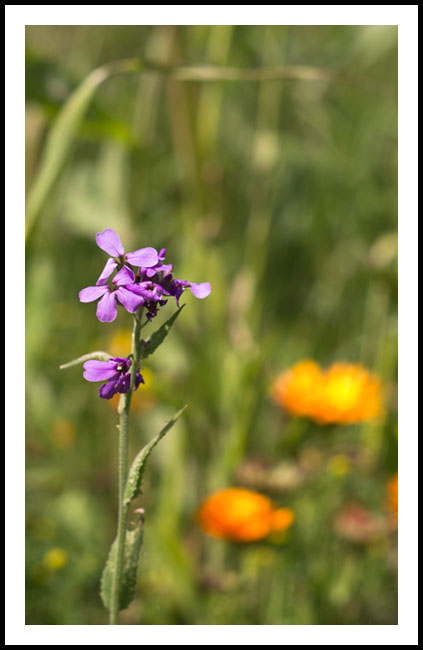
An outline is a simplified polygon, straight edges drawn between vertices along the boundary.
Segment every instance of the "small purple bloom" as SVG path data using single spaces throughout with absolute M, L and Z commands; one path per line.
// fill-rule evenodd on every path
M 165 258 L 166 251 L 163 247 L 160 251 L 158 255 L 158 263 L 151 267 L 144 267 L 146 266 L 140 268 L 140 272 L 141 276 L 148 278 L 152 278 L 157 272 L 167 273 L 171 272 L 174 266 L 170 264 L 168 265 L 162 264 Z
M 129 370 L 132 364 L 131 359 L 118 357 L 112 358 L 107 361 L 99 361 L 91 360 L 84 363 L 84 371 L 83 376 L 88 381 L 94 382 L 107 380 L 108 381 L 99 388 L 99 396 L 104 399 L 109 399 L 117 393 L 128 393 L 130 386 L 131 374 Z M 136 390 L 140 384 L 145 382 L 139 371 L 136 372 L 134 390 Z
M 106 229 L 96 235 L 96 239 L 97 245 L 111 256 L 106 263 L 104 268 L 97 281 L 96 285 L 100 286 L 106 284 L 110 276 L 118 266 L 118 261 L 122 264 L 128 263 L 134 266 L 139 266 L 145 268 L 153 267 L 158 264 L 159 256 L 155 248 L 150 247 L 142 248 L 126 254 L 121 241 L 117 233 L 111 229 Z
M 201 283 L 192 283 L 174 278 L 172 274 L 173 265 L 166 265 L 162 263 L 165 259 L 166 249 L 161 249 L 158 258 L 158 264 L 149 268 L 140 268 L 139 273 L 140 282 L 131 287 L 132 291 L 144 296 L 146 300 L 153 300 L 158 301 L 158 297 L 154 295 L 150 297 L 143 291 L 136 289 L 136 287 L 141 286 L 146 289 L 151 289 L 154 287 L 155 291 L 161 293 L 166 296 L 170 295 L 175 296 L 178 307 L 179 307 L 179 300 L 183 292 L 186 288 L 190 288 L 194 296 L 200 299 L 206 298 L 211 292 L 211 285 L 209 282 Z M 149 286 L 147 280 L 152 280 Z
M 97 308 L 97 317 L 102 322 L 111 322 L 115 320 L 117 313 L 116 299 L 122 304 L 128 312 L 135 313 L 140 306 L 144 303 L 144 297 L 129 290 L 133 285 L 135 278 L 133 271 L 125 266 L 115 275 L 112 281 L 112 287 L 107 285 L 87 287 L 79 292 L 79 298 L 81 302 L 91 302 L 100 298 Z
M 175 297 L 178 308 L 179 306 L 179 300 L 185 289 L 190 288 L 192 293 L 196 298 L 203 299 L 207 297 L 211 292 L 211 285 L 209 282 L 199 283 L 194 283 L 171 277 L 173 275 L 169 273 L 164 273 L 161 281 L 162 290 L 165 295 L 171 295 Z M 160 279 L 156 281 L 160 284 Z

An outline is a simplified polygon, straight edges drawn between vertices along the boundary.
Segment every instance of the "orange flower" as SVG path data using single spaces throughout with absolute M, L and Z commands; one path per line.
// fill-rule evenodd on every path
M 290 509 L 284 508 L 277 509 L 268 498 L 258 493 L 241 488 L 227 488 L 212 495 L 205 500 L 197 512 L 197 520 L 205 532 L 217 538 L 240 542 L 248 542 L 264 538 L 273 532 L 284 531 L 290 527 L 294 519 L 294 514 Z
M 320 402 L 317 406 L 315 413 L 315 419 L 323 423 L 333 423 L 346 424 L 364 421 L 381 416 L 383 412 L 382 406 L 381 385 L 380 379 L 373 375 L 364 366 L 341 362 L 337 362 L 326 371 L 323 384 L 323 391 Z
M 322 373 L 319 366 L 315 361 L 309 360 L 303 360 L 295 365 L 276 379 L 271 390 L 273 398 L 278 404 L 284 406 L 291 414 L 309 417 L 313 417 L 321 390 L 323 379 Z
M 276 402 L 285 407 L 291 414 L 309 417 L 320 424 L 348 424 L 364 421 L 378 417 L 383 414 L 381 388 L 380 379 L 371 373 L 362 365 L 343 362 L 337 362 L 323 373 L 314 361 L 306 360 L 297 364 L 278 378 L 274 385 L 272 393 Z

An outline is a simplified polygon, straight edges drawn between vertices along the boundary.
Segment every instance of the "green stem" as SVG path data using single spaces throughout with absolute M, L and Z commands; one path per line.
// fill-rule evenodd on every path
M 124 496 L 127 478 L 129 424 L 129 414 L 131 401 L 135 383 L 135 378 L 140 362 L 141 351 L 140 338 L 142 309 L 139 314 L 135 314 L 132 338 L 132 348 L 133 362 L 131 368 L 131 380 L 129 392 L 121 395 L 118 408 L 119 420 L 119 464 L 118 468 L 119 478 L 119 499 L 117 535 L 116 563 L 112 582 L 110 616 L 110 625 L 119 625 L 120 597 L 120 589 L 124 558 L 127 524 L 129 509 L 124 503 Z

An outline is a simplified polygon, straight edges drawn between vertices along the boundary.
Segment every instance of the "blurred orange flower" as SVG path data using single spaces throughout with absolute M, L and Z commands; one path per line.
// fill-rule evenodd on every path
M 380 379 L 371 373 L 362 365 L 343 362 L 336 362 L 325 371 L 321 370 L 317 363 L 309 359 L 298 363 L 277 378 L 272 387 L 272 395 L 274 400 L 294 415 L 305 416 L 310 418 L 320 424 L 348 424 L 364 421 L 378 417 L 383 414 L 382 400 L 382 388 Z
M 240 542 L 248 542 L 264 538 L 271 533 L 284 531 L 292 525 L 294 518 L 294 513 L 288 508 L 276 508 L 268 498 L 258 493 L 241 488 L 227 488 L 212 495 L 205 500 L 197 512 L 197 520 L 205 532 L 212 536 L 222 539 Z
M 278 404 L 283 406 L 292 414 L 309 417 L 313 417 L 316 407 L 316 402 L 319 398 L 322 382 L 322 373 L 320 367 L 315 361 L 309 360 L 303 360 L 278 377 L 274 383 L 271 390 L 273 398 Z

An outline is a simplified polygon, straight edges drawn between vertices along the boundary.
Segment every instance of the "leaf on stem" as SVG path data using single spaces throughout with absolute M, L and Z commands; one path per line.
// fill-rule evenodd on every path
M 187 407 L 185 404 L 165 426 L 156 437 L 151 440 L 139 453 L 134 460 L 128 475 L 124 496 L 124 507 L 128 507 L 132 500 L 139 494 L 146 461 L 152 450 L 157 444 L 172 427 Z
M 166 322 L 143 343 L 143 347 L 142 356 L 144 359 L 152 355 L 155 351 L 161 344 L 168 334 L 173 324 L 185 305 L 182 305 Z
M 124 558 L 119 597 L 119 610 L 127 608 L 133 599 L 135 594 L 137 575 L 138 561 L 143 539 L 143 526 L 139 522 L 134 529 L 126 531 Z M 115 540 L 112 544 L 107 562 L 102 575 L 101 586 L 101 596 L 105 607 L 110 610 L 113 579 L 116 563 L 116 553 L 117 545 Z
M 60 365 L 59 369 L 65 369 L 85 362 L 89 360 L 95 360 L 108 361 L 112 356 L 106 352 L 102 351 L 93 351 L 82 356 L 67 363 Z
M 119 595 L 119 610 L 127 608 L 135 595 L 138 562 L 143 538 L 143 531 L 142 524 L 137 524 L 134 529 L 126 531 L 123 565 Z M 127 481 L 122 507 L 128 512 L 131 501 L 138 495 L 147 459 L 152 450 L 176 422 L 187 406 L 185 405 L 165 426 L 156 437 L 151 440 L 139 453 L 132 464 Z M 117 540 L 115 539 L 111 547 L 107 561 L 102 575 L 101 586 L 101 596 L 104 604 L 110 611 L 112 595 L 113 577 L 116 567 Z

